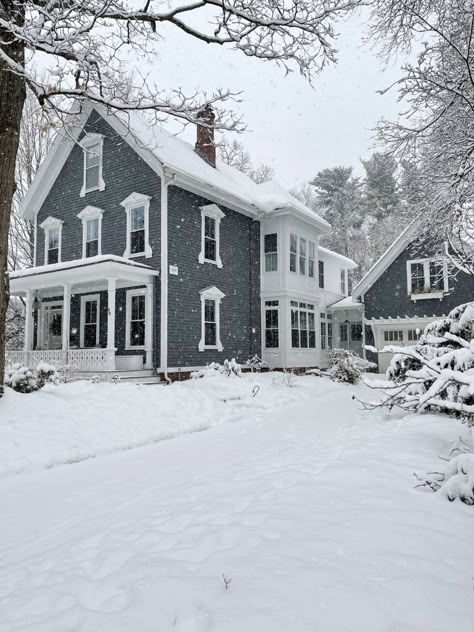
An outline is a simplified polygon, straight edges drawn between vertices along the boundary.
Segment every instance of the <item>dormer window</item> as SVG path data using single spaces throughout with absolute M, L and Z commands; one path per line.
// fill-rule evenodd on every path
M 127 258 L 142 256 L 148 258 L 152 256 L 152 250 L 149 241 L 149 210 L 151 197 L 146 195 L 134 192 L 120 204 L 125 208 L 127 216 L 127 225 L 126 248 L 123 256 Z
M 43 228 L 45 235 L 45 256 L 44 261 L 45 265 L 49 265 L 61 262 L 62 229 L 63 221 L 50 216 L 43 222 L 39 225 Z
M 82 220 L 83 226 L 83 242 L 82 257 L 87 258 L 96 256 L 102 254 L 101 250 L 102 216 L 104 211 L 96 207 L 88 206 L 78 214 L 78 218 Z
M 211 263 L 222 269 L 222 261 L 220 255 L 220 224 L 221 220 L 225 215 L 216 204 L 201 207 L 201 250 L 198 259 L 199 263 Z
M 87 134 L 80 143 L 83 150 L 84 159 L 83 168 L 83 184 L 80 195 L 84 197 L 86 193 L 93 191 L 104 191 L 105 185 L 102 175 L 103 149 L 103 135 L 99 134 Z

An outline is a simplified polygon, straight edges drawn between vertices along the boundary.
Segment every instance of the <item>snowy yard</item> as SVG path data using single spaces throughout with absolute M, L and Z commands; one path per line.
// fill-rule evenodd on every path
M 0 631 L 5 632 L 206 632 L 447 632 L 472 632 L 474 617 L 474 585 L 473 508 L 414 488 L 413 471 L 424 473 L 442 467 L 437 454 L 449 452 L 450 442 L 467 431 L 460 423 L 440 416 L 361 411 L 350 395 L 356 389 L 313 377 L 295 378 L 291 389 L 280 378 L 267 374 L 240 379 L 219 377 L 159 387 L 72 384 L 24 396 L 9 391 L 0 404 L 0 449 L 2 516 L 0 527 Z

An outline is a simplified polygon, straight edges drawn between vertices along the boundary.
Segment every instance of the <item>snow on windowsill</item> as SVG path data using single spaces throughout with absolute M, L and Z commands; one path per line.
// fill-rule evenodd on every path
M 415 293 L 411 293 L 411 300 L 415 302 L 419 300 L 432 299 L 437 299 L 441 300 L 444 296 L 444 292 L 443 291 L 439 291 L 437 292 Z

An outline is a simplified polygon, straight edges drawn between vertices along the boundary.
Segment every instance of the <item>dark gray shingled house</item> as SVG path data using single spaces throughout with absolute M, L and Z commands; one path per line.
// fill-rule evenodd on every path
M 68 132 L 59 134 L 21 207 L 22 216 L 34 223 L 34 267 L 10 274 L 11 293 L 23 297 L 26 303 L 26 326 L 24 351 L 10 354 L 10 361 L 33 365 L 41 361 L 73 364 L 82 371 L 98 373 L 107 379 L 113 374 L 144 376 L 183 374 L 212 362 L 234 357 L 242 362 L 257 354 L 276 367 L 306 367 L 324 364 L 327 349 L 338 343 L 329 306 L 347 295 L 347 272 L 356 266 L 351 260 L 319 247 L 319 236 L 330 230 L 330 225 L 274 183 L 258 185 L 238 171 L 216 160 L 212 110 L 202 111 L 203 125 L 198 125 L 195 147 L 134 113 L 124 117 L 87 103 Z

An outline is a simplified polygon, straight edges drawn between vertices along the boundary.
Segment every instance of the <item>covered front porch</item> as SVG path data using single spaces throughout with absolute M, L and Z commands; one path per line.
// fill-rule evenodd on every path
M 10 294 L 22 297 L 25 303 L 25 333 L 23 350 L 8 353 L 7 359 L 10 364 L 18 363 L 33 368 L 42 361 L 57 366 L 71 366 L 81 371 L 107 372 L 154 369 L 154 347 L 155 283 L 158 272 L 145 265 L 112 255 L 103 255 L 91 258 L 28 269 L 12 273 L 10 279 Z

